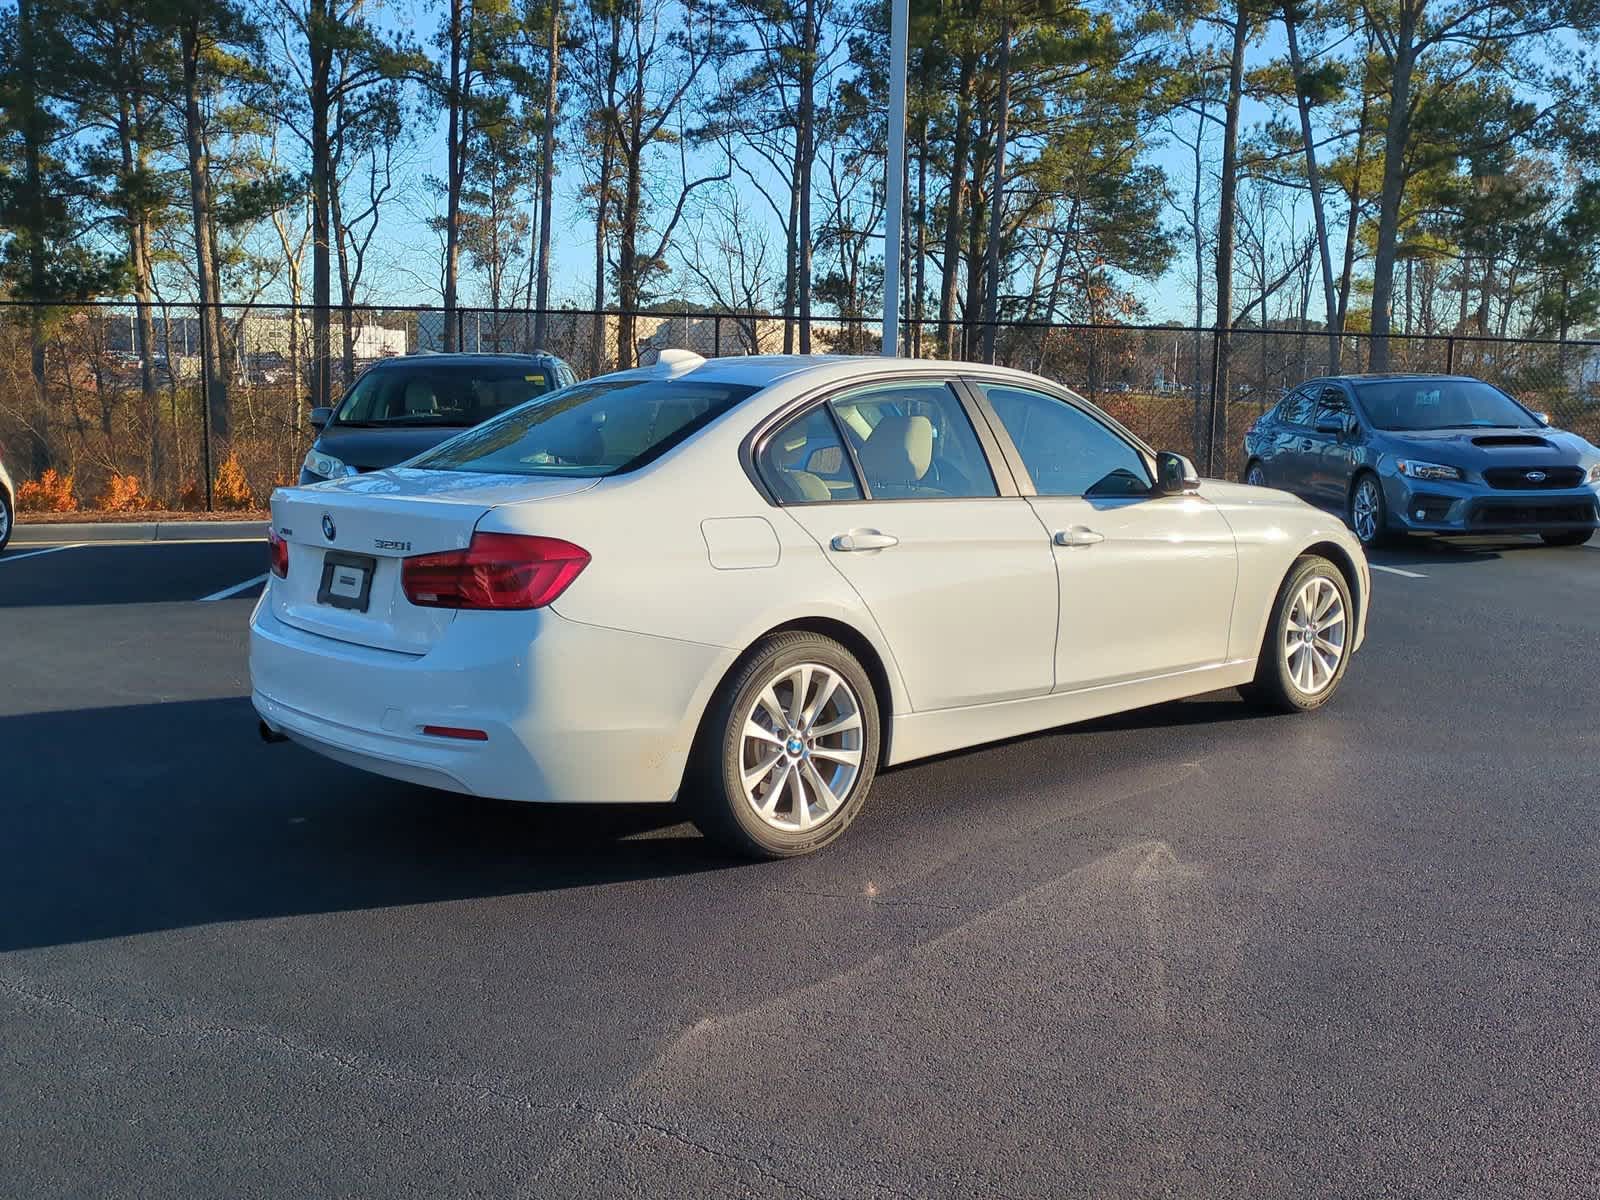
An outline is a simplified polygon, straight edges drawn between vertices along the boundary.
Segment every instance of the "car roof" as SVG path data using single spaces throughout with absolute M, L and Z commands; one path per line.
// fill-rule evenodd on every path
M 838 380 L 871 382 L 874 378 L 921 374 L 944 376 L 978 374 L 1013 378 L 1021 382 L 1040 383 L 1039 377 L 1014 369 L 971 362 L 879 356 L 821 355 L 754 355 L 711 358 L 678 377 L 741 384 L 762 388 L 801 376 L 816 376 L 819 383 Z
M 516 353 L 423 352 L 380 358 L 369 369 L 393 369 L 397 367 L 423 365 L 470 368 L 474 367 L 536 363 L 559 363 L 563 361 L 557 356 L 548 352 Z
M 1467 382 L 1483 382 L 1475 377 L 1466 375 L 1419 372 L 1375 372 L 1373 373 L 1349 373 L 1321 378 L 1310 382 L 1332 382 L 1341 381 L 1353 383 L 1388 381 L 1427 380 L 1436 381 Z

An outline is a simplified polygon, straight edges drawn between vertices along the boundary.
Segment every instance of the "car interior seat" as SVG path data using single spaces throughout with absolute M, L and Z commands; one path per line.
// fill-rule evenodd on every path
M 925 415 L 906 416 L 890 414 L 883 416 L 857 452 L 861 467 L 874 494 L 893 497 L 919 494 L 925 490 L 924 481 L 932 464 L 934 433 L 932 421 Z

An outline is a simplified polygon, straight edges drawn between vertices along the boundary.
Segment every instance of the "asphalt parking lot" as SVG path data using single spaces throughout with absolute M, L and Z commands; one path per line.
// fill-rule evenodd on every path
M 844 841 L 814 858 L 760 866 L 721 861 L 668 809 L 555 810 L 471 800 L 377 779 L 258 738 L 248 698 L 244 626 L 266 566 L 260 543 L 14 547 L 0 563 L 0 1193 L 11 1196 L 481 1196 L 1080 1197 L 1347 1195 L 1593 1197 L 1600 1188 L 1600 731 L 1600 550 L 1488 541 L 1381 553 L 1371 634 L 1331 709 L 1309 718 L 1263 718 L 1224 694 L 892 770 Z

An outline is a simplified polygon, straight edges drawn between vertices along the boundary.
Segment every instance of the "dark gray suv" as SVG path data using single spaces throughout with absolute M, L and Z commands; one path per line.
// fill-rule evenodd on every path
M 1344 515 L 1362 543 L 1371 546 L 1395 534 L 1539 534 L 1550 545 L 1578 545 L 1590 539 L 1600 522 L 1600 450 L 1576 434 L 1560 431 L 1492 385 L 1469 377 L 1425 375 L 1340 376 L 1315 380 L 1293 391 L 1256 422 L 1245 437 L 1245 483 L 1282 489 Z
M 381 360 L 359 376 L 335 407 L 313 409 L 309 419 L 319 435 L 305 457 L 297 482 L 304 485 L 392 466 L 416 456 L 461 432 L 526 401 L 576 382 L 576 373 L 563 361 L 552 354 L 421 354 Z

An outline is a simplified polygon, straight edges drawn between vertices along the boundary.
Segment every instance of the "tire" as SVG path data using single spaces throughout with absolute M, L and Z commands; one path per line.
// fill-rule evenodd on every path
M 862 810 L 875 775 L 880 745 L 880 718 L 870 677 L 852 654 L 835 640 L 805 630 L 776 634 L 758 643 L 724 683 L 703 720 L 686 780 L 685 805 L 694 823 L 707 837 L 738 856 L 760 859 L 787 858 L 816 851 L 839 837 Z M 752 724 L 765 732 L 751 735 Z
M 1387 508 L 1382 486 L 1376 475 L 1369 471 L 1358 475 L 1354 481 L 1347 502 L 1346 521 L 1364 548 L 1370 549 L 1381 546 L 1389 540 Z M 1366 521 L 1362 506 L 1363 499 L 1371 504 L 1371 522 Z
M 3 487 L 0 487 L 0 553 L 3 553 L 10 539 L 14 525 L 14 512 L 10 496 L 6 492 Z
M 1275 596 L 1253 682 L 1240 690 L 1247 700 L 1264 708 L 1287 713 L 1307 712 L 1324 706 L 1338 690 L 1349 661 L 1349 638 L 1353 635 L 1355 615 L 1347 583 L 1338 568 L 1330 561 L 1317 555 L 1303 555 L 1295 561 Z M 1305 642 L 1295 631 L 1304 627 L 1301 614 L 1308 607 L 1321 618 L 1313 624 L 1313 641 Z M 1337 648 L 1337 659 L 1329 664 L 1330 651 Z
M 1556 547 L 1570 547 L 1583 545 L 1590 541 L 1594 534 L 1594 530 L 1584 530 L 1572 531 L 1565 531 L 1545 532 L 1540 535 L 1546 545 Z
M 1243 481 L 1246 485 L 1264 487 L 1268 486 L 1263 466 L 1258 460 L 1252 460 L 1247 467 Z

